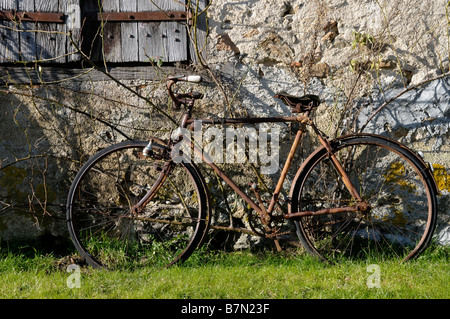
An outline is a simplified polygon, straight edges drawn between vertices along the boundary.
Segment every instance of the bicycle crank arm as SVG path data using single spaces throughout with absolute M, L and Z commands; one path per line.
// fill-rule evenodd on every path
M 121 218 L 125 218 L 134 220 L 145 221 L 154 223 L 167 224 L 174 225 L 193 226 L 195 225 L 196 220 L 192 220 L 188 222 L 159 219 L 152 218 L 139 216 L 138 217 L 132 216 L 124 216 Z
M 306 211 L 287 214 L 284 215 L 284 218 L 288 218 L 286 219 L 298 217 L 316 216 L 321 215 L 334 214 L 350 212 L 360 212 L 365 210 L 366 209 L 362 209 L 359 205 L 357 206 L 353 206 L 337 208 L 324 209 L 316 211 Z

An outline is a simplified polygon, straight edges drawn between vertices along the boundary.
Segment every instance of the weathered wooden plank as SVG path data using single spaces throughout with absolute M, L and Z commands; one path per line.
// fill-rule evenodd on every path
M 191 0 L 191 9 L 195 17 L 193 22 L 194 24 L 190 30 L 189 48 L 191 60 L 196 63 L 200 63 L 198 54 L 202 59 L 206 60 L 207 56 L 206 54 L 207 32 L 207 22 L 206 11 L 204 11 L 208 4 L 208 0 Z
M 139 32 L 139 61 L 144 62 L 150 59 L 161 58 L 165 62 L 183 61 L 187 60 L 187 32 L 186 28 L 182 23 L 172 22 L 139 22 L 138 26 Z M 186 10 L 185 1 L 150 0 L 138 0 L 138 11 L 182 11 Z
M 65 63 L 66 59 L 64 55 L 66 54 L 66 45 L 67 39 L 62 32 L 64 32 L 64 24 L 48 23 L 37 23 L 36 26 L 37 31 L 36 34 L 36 59 L 41 62 L 48 62 Z M 54 0 L 35 0 L 35 6 L 34 10 L 37 12 L 58 12 L 60 8 L 59 6 L 59 2 Z
M 166 49 L 167 55 L 165 58 L 167 62 L 180 61 L 186 61 L 188 58 L 188 51 L 187 53 L 188 43 L 187 30 L 186 23 L 174 22 L 166 22 L 162 24 L 162 27 L 165 27 L 165 38 L 163 35 L 163 42 Z M 162 9 L 165 11 L 179 11 L 186 10 L 186 1 L 160 1 L 161 2 L 168 6 Z
M 67 35 L 70 31 L 72 34 L 72 38 L 76 41 L 78 45 L 80 44 L 81 20 L 81 15 L 80 0 L 59 0 L 59 11 L 65 13 L 66 17 L 66 22 L 62 28 L 62 29 Z M 71 62 L 78 61 L 82 58 L 79 53 L 71 54 L 71 53 L 76 51 L 69 38 L 66 35 L 66 53 L 69 54 L 66 58 L 66 62 Z
M 166 37 L 163 37 L 167 50 L 168 56 L 166 57 L 168 62 L 177 61 L 185 61 L 188 59 L 188 55 L 187 51 L 188 45 L 187 28 L 185 22 L 165 22 L 166 30 Z M 185 1 L 175 1 L 167 3 L 171 5 L 167 10 L 172 10 L 177 11 L 186 10 Z
M 138 22 L 138 40 L 139 48 L 138 52 L 139 56 L 139 61 L 146 62 L 157 57 L 161 54 L 162 40 L 160 35 L 159 28 L 161 22 Z M 137 9 L 139 12 L 146 11 L 160 11 L 154 4 L 147 0 L 137 0 Z
M 108 22 L 102 21 L 103 37 L 103 55 L 105 60 L 109 62 L 122 62 L 121 35 L 121 26 L 120 22 Z M 102 12 L 118 12 L 120 9 L 120 5 L 119 0 L 105 0 L 102 2 L 103 8 Z
M 8 21 L 0 21 L 0 63 L 6 62 L 10 62 L 19 60 L 19 36 L 18 32 L 12 31 L 15 27 L 15 23 Z M 17 4 L 16 0 L 0 0 L 0 8 L 3 10 L 17 10 Z
M 139 61 L 138 33 L 138 22 L 121 22 L 121 46 L 122 62 L 134 62 Z M 120 12 L 137 12 L 137 0 L 120 0 Z
M 26 68 L 18 66 L 0 66 L 0 85 L 22 84 L 24 83 L 28 84 L 32 83 L 36 85 L 43 83 L 48 83 L 55 82 L 61 85 L 83 81 L 107 81 L 112 80 L 102 72 L 94 70 L 75 68 L 75 69 L 48 65 L 40 67 L 39 75 L 35 68 Z M 161 66 L 162 72 L 151 66 L 117 66 L 108 68 L 108 73 L 118 80 L 135 80 L 137 79 L 145 81 L 161 80 L 161 74 L 185 74 L 187 70 L 169 66 Z
M 36 60 L 36 53 L 37 49 L 36 42 L 36 32 L 20 32 L 19 35 L 20 50 L 20 54 L 21 60 L 27 62 Z M 18 11 L 34 11 L 34 0 L 22 0 L 18 2 Z M 23 30 L 36 30 L 36 24 L 32 22 L 22 22 L 19 27 Z

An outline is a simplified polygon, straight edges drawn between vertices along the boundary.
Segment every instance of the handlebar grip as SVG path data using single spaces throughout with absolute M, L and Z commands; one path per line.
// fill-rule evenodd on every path
M 200 83 L 202 81 L 202 77 L 199 75 L 188 75 L 190 76 L 186 76 L 182 79 L 187 82 Z
M 171 76 L 167 78 L 167 80 L 176 82 L 181 81 L 189 82 L 198 83 L 202 82 L 202 77 L 199 75 L 189 75 L 187 76 L 179 75 L 177 76 Z

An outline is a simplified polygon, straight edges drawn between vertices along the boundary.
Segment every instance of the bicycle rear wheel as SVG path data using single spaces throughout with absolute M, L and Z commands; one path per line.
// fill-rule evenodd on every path
M 142 157 L 142 150 L 149 142 L 130 141 L 117 144 L 107 148 L 94 155 L 81 169 L 75 178 L 70 189 L 67 202 L 67 222 L 72 241 L 79 252 L 89 264 L 95 267 L 117 268 L 142 265 L 168 266 L 186 259 L 201 242 L 207 230 L 209 222 L 209 209 L 208 200 L 202 177 L 194 165 L 186 163 L 176 164 L 168 161 L 156 160 L 154 156 Z M 133 208 L 150 191 L 150 196 L 144 208 L 140 211 Z M 163 152 L 163 148 L 154 147 L 155 154 Z
M 309 252 L 331 262 L 338 262 L 344 258 L 357 258 L 378 261 L 388 258 L 407 260 L 416 256 L 429 244 L 435 227 L 437 211 L 436 188 L 432 175 L 426 165 L 413 153 L 394 141 L 371 135 L 354 135 L 330 142 L 335 154 L 345 169 L 355 187 L 364 201 L 372 208 L 366 212 L 350 212 L 301 217 L 295 221 L 299 239 Z M 298 172 L 291 189 L 291 203 L 290 212 L 315 211 L 333 208 L 348 207 L 357 204 L 347 189 L 324 148 L 320 148 L 312 154 Z

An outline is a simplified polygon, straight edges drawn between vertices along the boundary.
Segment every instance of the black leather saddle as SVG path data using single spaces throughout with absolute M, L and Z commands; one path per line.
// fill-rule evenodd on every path
M 310 111 L 314 108 L 318 107 L 321 102 L 319 97 L 315 95 L 305 95 L 300 97 L 288 94 L 283 91 L 273 96 L 280 99 L 284 102 L 283 103 L 291 107 L 293 113 L 300 113 Z

